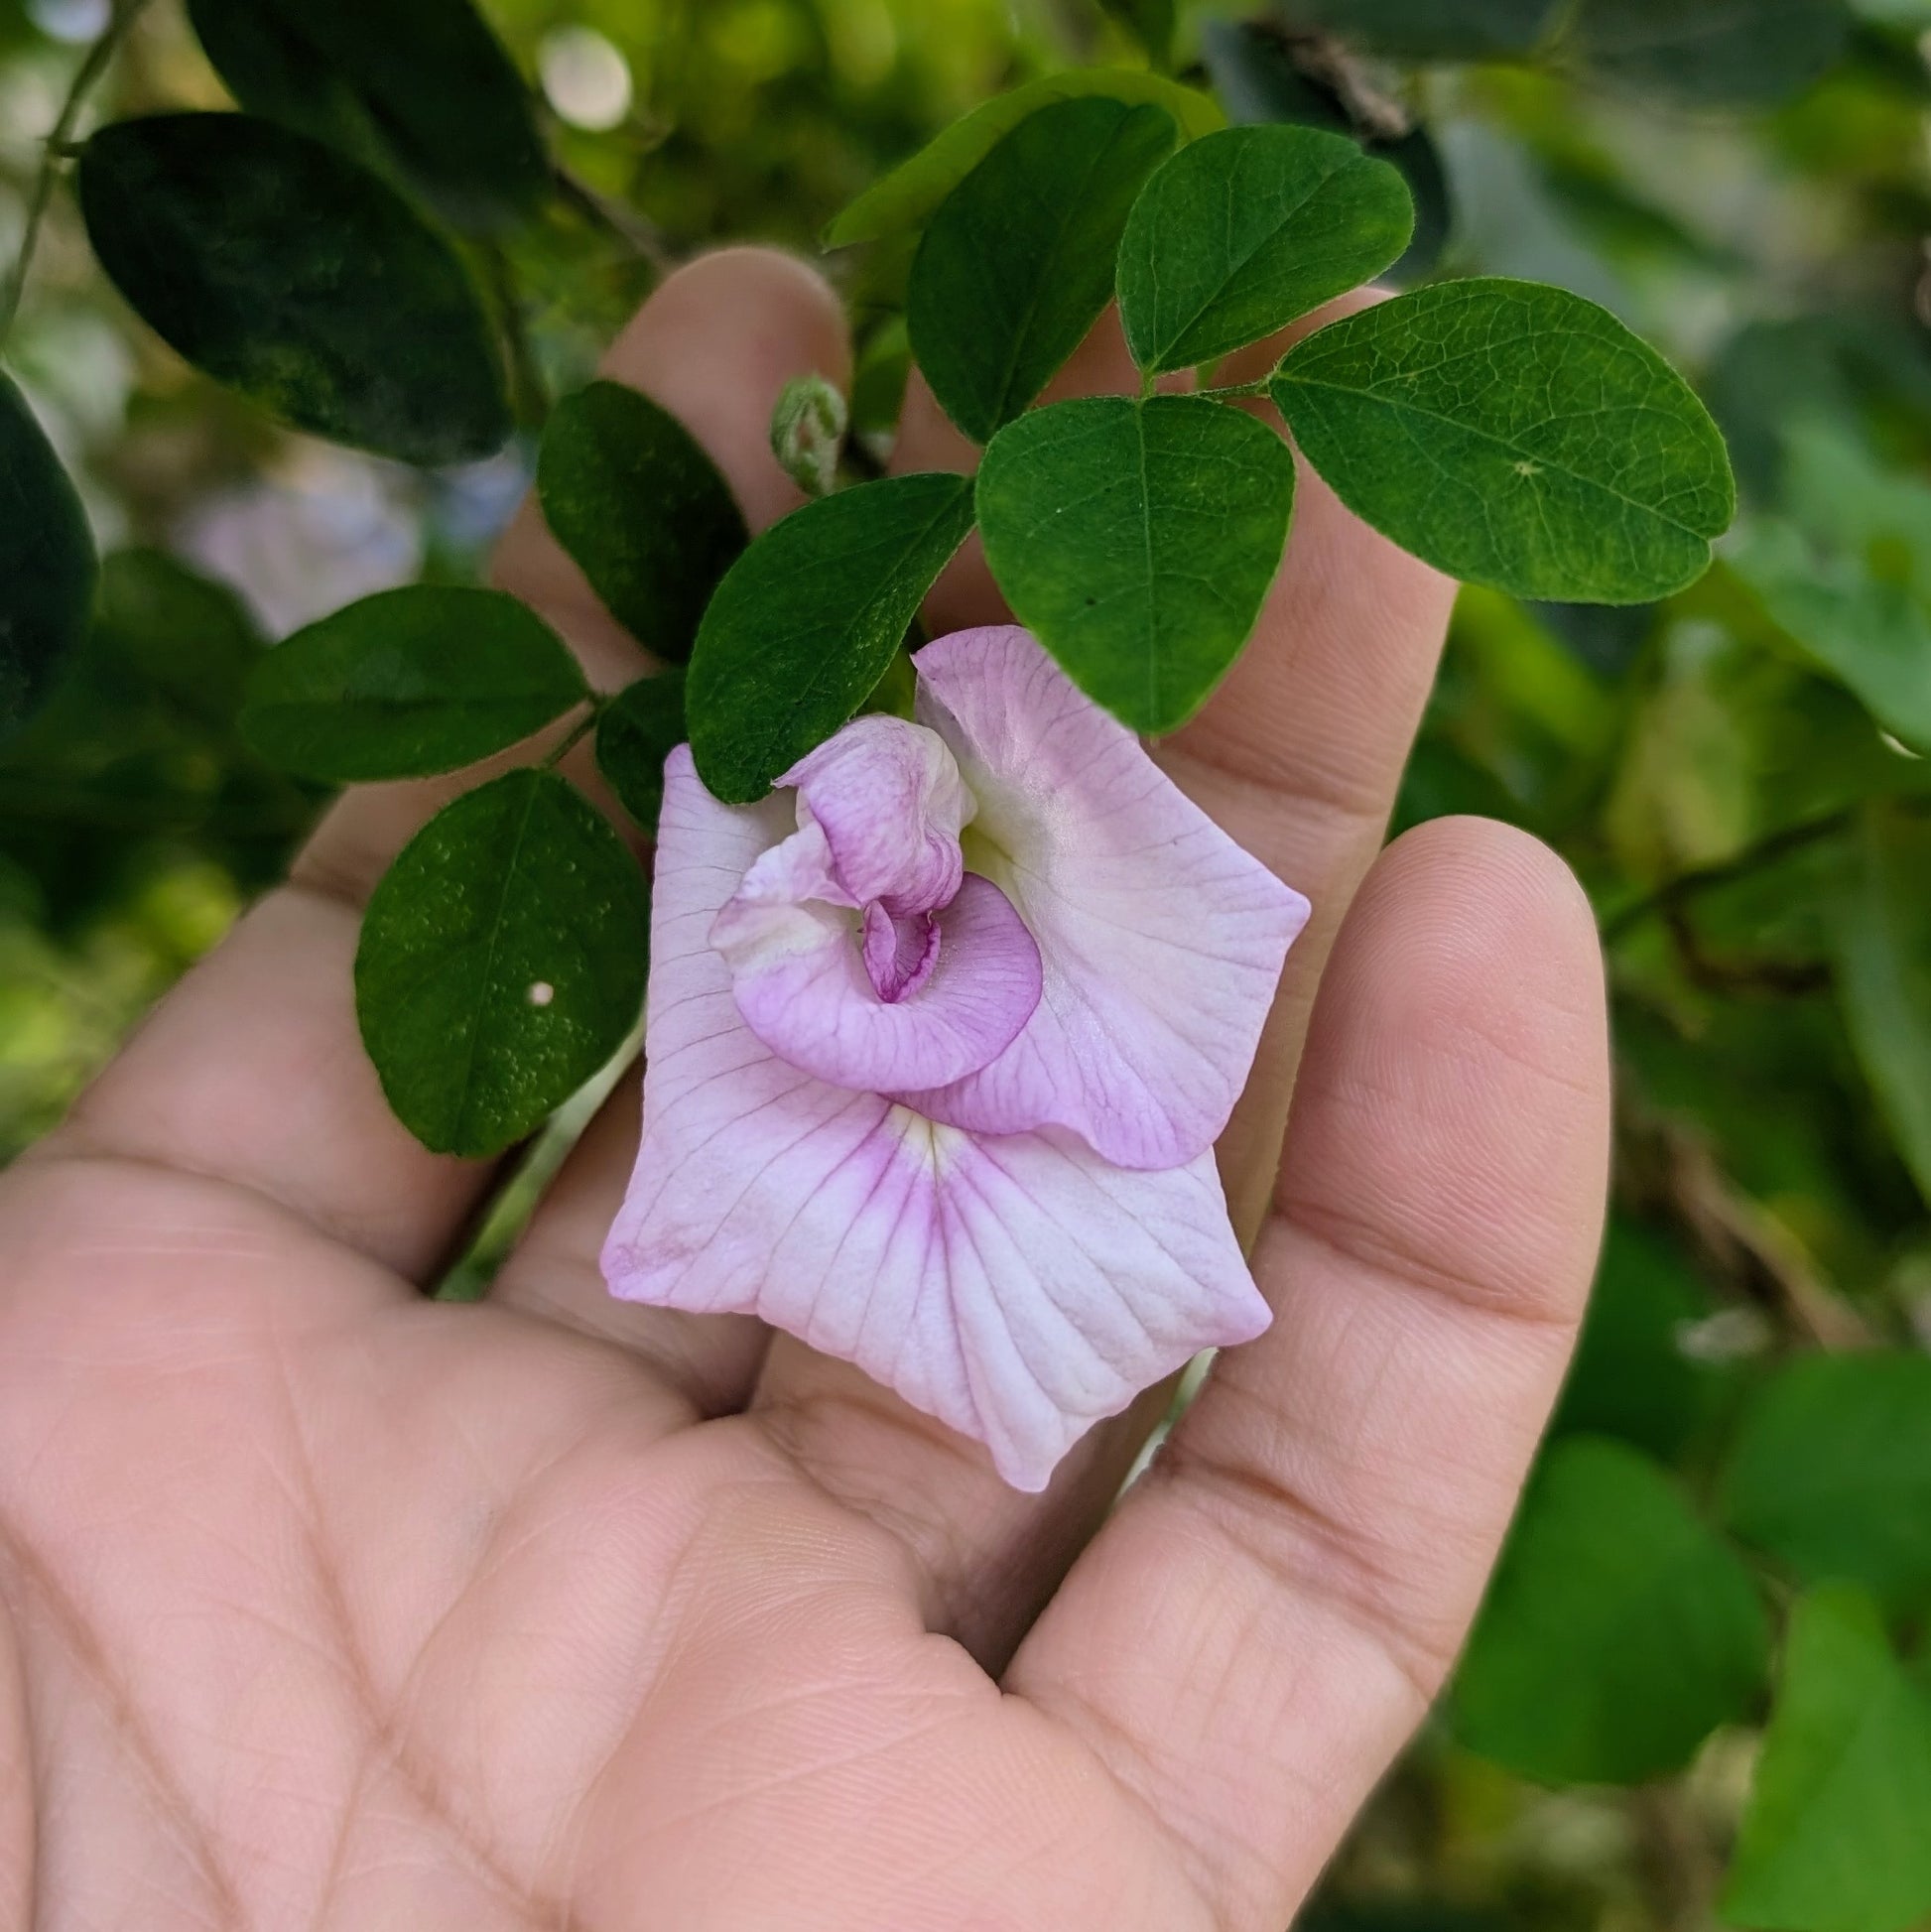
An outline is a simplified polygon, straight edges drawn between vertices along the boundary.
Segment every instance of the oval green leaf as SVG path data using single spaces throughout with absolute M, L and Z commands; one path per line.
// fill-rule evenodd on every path
M 450 247 L 391 188 L 325 146 L 251 115 L 173 114 L 111 124 L 86 143 L 78 169 L 79 196 L 90 239 L 103 268 L 140 317 L 189 361 L 299 429 L 414 462 L 434 464 L 478 457 L 501 446 L 511 426 L 497 350 L 476 294 Z
M 1402 547 L 1452 576 L 1537 600 L 1614 603 L 1650 601 L 1684 587 L 1708 569 L 1711 541 L 1729 527 L 1736 494 L 1722 438 L 1702 403 L 1660 356 L 1600 306 L 1556 288 L 1500 278 L 1442 283 L 1406 294 L 1325 327 L 1289 351 L 1270 390 L 1307 459 L 1354 512 Z
M 1192 144 L 1157 169 L 1131 213 L 1118 255 L 1118 296 L 1127 342 L 1137 364 L 1148 373 L 1204 364 L 1262 337 L 1332 298 L 1370 280 L 1403 255 L 1414 229 L 1413 203 L 1401 175 L 1345 136 L 1299 125 L 1232 127 Z
M 829 225 L 824 238 L 827 248 L 841 247 L 921 228 L 942 201 L 1007 132 L 1050 103 L 1079 97 L 1099 96 L 1134 105 L 1149 104 L 1169 112 L 1187 140 L 1224 126 L 1224 117 L 1210 96 L 1157 74 L 1135 69 L 1076 68 L 1045 76 L 988 101 L 943 131 L 930 144 L 852 202 Z
M 747 528 L 730 488 L 701 445 L 674 416 L 641 392 L 615 382 L 597 381 L 562 401 L 549 419 L 539 456 L 537 487 L 546 522 L 614 617 L 652 653 L 669 663 L 688 659 L 708 600 L 748 540 Z
M 977 510 L 989 565 L 1014 611 L 1084 691 L 1137 730 L 1154 733 L 1174 730 L 1200 708 L 1244 646 L 1281 560 L 1292 511 L 1295 475 L 1292 454 L 1277 434 L 1241 411 L 1193 397 L 1100 398 L 1063 403 L 1023 416 L 992 440 L 978 475 Z
M 1931 1356 L 1875 1352 L 1802 1357 L 1786 1366 L 1762 1388 L 1743 1417 L 1723 1473 L 1719 1500 L 1728 1527 L 1807 1583 L 1849 1581 L 1863 1585 L 1900 1614 L 1931 1608 Z
M 803 506 L 758 538 L 727 574 L 706 613 L 690 666 L 687 689 L 691 742 L 698 771 L 713 795 L 730 804 L 763 798 L 778 777 L 856 714 L 880 682 L 928 590 L 972 526 L 972 480 L 934 471 L 869 482 Z
M 1081 342 L 1113 294 L 1115 258 L 1139 190 L 1175 145 L 1175 123 L 1162 109 L 1092 96 L 1046 106 L 1003 137 L 935 211 L 915 258 L 907 294 L 907 323 L 912 351 L 935 396 L 962 432 L 981 444 L 1028 406 Z
M 1457 1732 L 1467 1745 L 1525 1777 L 1548 1783 L 1635 1783 L 1681 1768 L 1715 1728 L 1745 1713 L 1760 1690 L 1767 1669 L 1768 1627 L 1751 1576 L 1741 1560 L 1698 1520 L 1661 1468 L 1631 1448 L 1600 1439 L 1573 1437 L 1549 1449 L 1527 1492 L 1455 1686 L 1453 1710 Z
M 17 386 L 0 373 L 0 740 L 11 734 L 42 705 L 88 630 L 97 574 L 96 553 L 79 497 Z
M 1821 1588 L 1799 1602 L 1790 1617 L 1773 1709 L 1722 1900 L 1722 1917 L 1730 1925 L 1822 1932 L 1905 1932 L 1931 1915 L 1931 1698 L 1894 1651 L 1873 1605 L 1855 1588 Z
M 464 228 L 488 232 L 528 214 L 548 193 L 551 174 L 527 87 L 503 47 L 468 0 L 189 0 L 190 19 L 212 65 L 245 109 L 340 147 L 360 161 L 391 164 L 434 200 L 443 215 Z
M 646 833 L 655 833 L 662 803 L 665 762 L 670 752 L 686 739 L 685 674 L 677 669 L 635 681 L 607 705 L 599 719 L 594 743 L 597 768 L 631 819 Z
M 1389 135 L 1362 119 L 1362 103 L 1337 86 L 1333 74 L 1320 68 L 1319 42 L 1284 41 L 1263 24 L 1206 19 L 1201 22 L 1202 56 L 1230 121 L 1239 124 L 1293 124 L 1351 136 L 1371 156 L 1396 168 L 1406 183 L 1412 202 L 1414 226 L 1408 248 L 1387 270 L 1388 278 L 1405 283 L 1421 278 L 1436 264 L 1448 241 L 1454 218 L 1445 164 L 1427 126 L 1417 124 L 1404 133 Z
M 405 778 L 455 770 L 516 743 L 589 698 L 578 663 L 556 634 L 525 605 L 505 592 L 469 587 L 417 585 L 371 595 L 298 632 L 263 657 L 253 673 L 240 721 L 243 735 L 256 751 L 283 770 L 333 784 Z
M 356 1004 L 363 1038 L 395 1114 L 430 1149 L 469 1157 L 493 1156 L 526 1135 L 611 1058 L 635 1023 L 645 988 L 649 898 L 641 870 L 612 829 L 567 781 L 552 771 L 521 769 L 468 793 L 439 814 L 404 849 L 370 898 L 355 965 Z

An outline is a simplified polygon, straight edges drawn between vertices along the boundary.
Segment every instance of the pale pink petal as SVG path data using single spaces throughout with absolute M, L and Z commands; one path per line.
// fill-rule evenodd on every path
M 727 808 L 708 798 L 682 748 L 669 759 L 658 846 L 642 1146 L 629 1192 L 603 1254 L 604 1275 L 620 1297 L 693 1311 L 755 1313 L 829 1352 L 850 1359 L 928 1413 L 988 1444 L 1000 1473 L 1018 1487 L 1039 1489 L 1072 1442 L 1205 1347 L 1249 1339 L 1268 1319 L 1233 1239 L 1211 1157 L 1160 1174 L 1120 1173 L 1070 1136 L 1053 1132 L 984 1140 L 930 1123 L 878 1096 L 838 1090 L 800 1072 L 766 1049 L 740 1017 L 727 964 L 708 943 L 710 929 L 743 875 L 786 830 L 783 807 Z
M 950 752 L 934 732 L 889 715 L 866 715 L 854 720 L 778 779 L 779 788 L 795 787 L 800 828 L 816 823 L 824 832 L 836 875 L 854 906 L 881 899 L 890 912 L 922 912 L 945 905 L 957 892 L 962 870 L 959 835 L 973 806 Z
M 759 1040 L 794 1067 L 839 1087 L 883 1093 L 956 1079 L 993 1059 L 1016 1038 L 1039 1002 L 1042 973 L 1039 950 L 1001 890 L 983 878 L 966 877 L 951 904 L 932 916 L 937 928 L 936 957 L 920 981 L 888 997 L 877 988 L 854 914 L 819 899 L 789 896 L 817 870 L 821 829 L 811 825 L 759 860 L 711 925 L 709 941 L 728 966 L 738 1009 Z
M 968 864 L 1001 886 L 1038 943 L 1046 970 L 1040 1006 L 1018 1040 L 992 1064 L 940 1092 L 901 1092 L 905 1104 L 950 1125 L 1003 1135 L 1056 1124 L 1077 1133 L 1107 1160 L 1140 1170 L 1180 1167 L 1213 1145 L 1245 1082 L 1290 944 L 1306 923 L 1310 906 L 1229 838 L 1168 780 L 1129 731 L 1082 696 L 1024 630 L 996 628 L 950 634 L 917 653 L 919 716 L 946 740 L 979 809 L 966 841 Z

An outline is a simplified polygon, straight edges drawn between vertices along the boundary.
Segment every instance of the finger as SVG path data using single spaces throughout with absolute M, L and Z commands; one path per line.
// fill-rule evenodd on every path
M 1201 717 L 1160 751 L 1175 779 L 1255 854 L 1314 901 L 1316 918 L 1296 945 L 1250 1085 L 1222 1144 L 1223 1177 L 1243 1239 L 1257 1228 L 1276 1170 L 1285 1110 L 1313 991 L 1344 911 L 1378 847 L 1446 632 L 1454 586 L 1359 523 L 1303 464 L 1291 546 L 1244 657 Z M 827 1484 L 906 1534 L 928 1582 L 932 1613 L 986 1661 L 996 1663 L 1058 1577 L 1042 1560 L 1067 1561 L 1106 1505 L 1160 1409 L 1157 1399 L 1095 1429 L 1042 1498 L 1017 1495 L 997 1480 L 982 1452 L 877 1390 L 859 1371 L 779 1337 L 755 1400 L 790 1449 Z M 967 467 L 975 455 L 915 377 L 896 463 L 905 467 Z M 1115 318 L 1109 314 L 1054 386 L 1059 394 L 1133 390 L 1139 382 Z M 982 558 L 966 557 L 939 586 L 929 613 L 935 629 L 1005 619 Z M 1372 298 L 1363 294 L 1335 305 L 1242 356 L 1223 373 L 1230 382 L 1271 366 L 1294 337 Z
M 1170 1831 L 1222 1926 L 1277 1932 L 1427 1706 L 1465 1634 L 1567 1361 L 1600 1235 L 1608 1160 L 1608 1047 L 1600 961 L 1589 905 L 1560 862 L 1523 834 L 1466 819 L 1434 823 L 1405 837 L 1378 863 L 1349 919 L 1316 1011 L 1275 1207 L 1255 1259 L 1277 1319 L 1263 1339 L 1223 1355 L 1165 1451 L 1081 1560 L 1017 1656 L 1006 1685 L 1070 1727 Z
M 163 1004 L 80 1102 L 51 1151 L 122 1155 L 212 1175 L 261 1191 L 411 1277 L 433 1270 L 488 1181 L 487 1167 L 428 1154 L 392 1116 L 359 1041 L 353 1007 L 352 967 L 362 900 L 401 843 L 452 793 L 474 782 L 474 773 L 433 785 L 367 787 L 337 804 L 295 868 L 292 885 L 268 897 Z M 619 378 L 643 383 L 703 436 L 750 514 L 766 520 L 784 506 L 786 488 L 763 438 L 775 389 L 791 374 L 820 365 L 839 376 L 845 348 L 837 307 L 818 277 L 787 257 L 742 249 L 703 259 L 665 282 L 611 351 L 605 366 Z M 545 601 L 601 683 L 619 683 L 642 663 L 557 557 L 528 506 L 503 548 L 501 571 L 510 587 Z

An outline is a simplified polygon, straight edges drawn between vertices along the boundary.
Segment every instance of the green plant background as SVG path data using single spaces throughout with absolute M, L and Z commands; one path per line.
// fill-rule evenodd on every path
M 1480 810 L 1531 828 L 1575 863 L 1603 913 L 1615 1003 L 1619 1101 L 1615 1219 L 1582 1360 L 1461 1686 L 1391 1778 L 1309 1910 L 1310 1923 L 1397 1928 L 1788 1925 L 1800 1932 L 1897 1932 L 1931 1920 L 1931 1681 L 1918 1640 L 1931 1593 L 1931 92 L 1925 0 L 1867 0 L 1822 74 L 1768 104 L 1711 97 L 1765 89 L 1763 50 L 1815 25 L 1793 0 L 1687 0 L 1649 14 L 1741 21 L 1732 87 L 1673 54 L 1491 64 L 1351 67 L 1366 105 L 1420 106 L 1450 184 L 1447 269 L 1547 279 L 1608 305 L 1690 372 L 1730 435 L 1746 511 L 1709 578 L 1658 608 L 1551 610 L 1467 591 L 1398 817 Z M 278 637 L 361 593 L 415 579 L 463 582 L 526 480 L 533 449 L 431 476 L 282 434 L 173 357 L 115 300 L 59 196 L 9 359 L 83 492 L 105 552 L 152 549 L 110 562 L 85 679 L 0 753 L 0 1159 L 43 1131 L 135 1019 L 276 870 L 320 797 L 252 758 L 226 705 L 261 633 Z M 1056 0 L 493 0 L 485 9 L 524 71 L 548 86 L 557 151 L 584 185 L 639 211 L 632 237 L 565 208 L 510 234 L 497 267 L 523 322 L 525 394 L 573 388 L 654 279 L 653 257 L 748 236 L 808 249 L 836 211 L 948 121 L 1011 83 L 1068 64 L 1139 60 L 1129 24 L 1161 9 Z M 0 263 L 11 259 L 46 131 L 80 56 L 87 0 L 0 0 Z M 224 101 L 177 8 L 146 15 L 95 102 L 96 116 Z M 1324 0 L 1297 15 L 1454 51 L 1514 40 L 1532 5 Z M 889 312 L 905 258 L 887 246 L 835 258 L 861 332 L 860 428 L 889 422 L 902 363 Z M 625 73 L 632 96 L 616 125 L 591 132 L 593 86 Z M 518 1211 L 510 1199 L 468 1266 L 474 1283 Z M 1180 64 L 1198 54 L 1210 9 L 1182 10 Z

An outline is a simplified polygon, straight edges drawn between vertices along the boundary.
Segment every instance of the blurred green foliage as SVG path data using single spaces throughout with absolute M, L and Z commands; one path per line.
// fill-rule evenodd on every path
M 1460 1698 L 1416 1741 L 1310 1908 L 1309 1924 L 1396 1929 L 1691 1927 L 1720 1922 L 1892 1932 L 1931 1917 L 1931 1871 L 1897 1800 L 1925 1790 L 1931 1733 L 1917 1705 L 1931 1473 L 1923 1352 L 1931 1338 L 1931 0 L 1293 0 L 1180 9 L 1172 65 L 1196 78 L 1204 47 L 1231 116 L 1352 129 L 1438 193 L 1426 250 L 1396 269 L 1540 277 L 1605 303 L 1692 374 L 1731 438 L 1746 513 L 1708 579 L 1659 606 L 1597 611 L 1465 593 L 1397 820 L 1485 811 L 1551 838 L 1579 870 L 1603 915 L 1618 1038 L 1617 1179 L 1612 1230 L 1583 1351 Z M 0 752 L 0 1158 L 43 1130 L 132 1022 L 278 869 L 320 798 L 261 765 L 234 730 L 234 699 L 263 641 L 397 581 L 465 581 L 524 485 L 530 452 L 428 475 L 285 436 L 187 368 L 130 317 L 93 264 L 70 198 L 57 194 L 8 361 L 81 491 L 106 559 L 94 629 L 45 712 Z M 521 420 L 576 383 L 671 257 L 743 237 L 810 249 L 834 213 L 946 123 L 1011 83 L 1075 64 L 1142 61 L 1135 28 L 1165 45 L 1167 8 L 1064 0 L 488 0 L 571 185 L 539 217 L 469 245 L 517 354 Z M 61 97 L 106 10 L 97 0 L 0 0 L 0 262 L 10 262 Z M 858 330 L 857 429 L 887 433 L 905 377 L 902 241 L 831 257 Z M 144 15 L 96 98 L 97 116 L 224 101 L 181 11 L 163 0 Z M 1778 1631 L 1770 1667 L 1737 1553 Z

